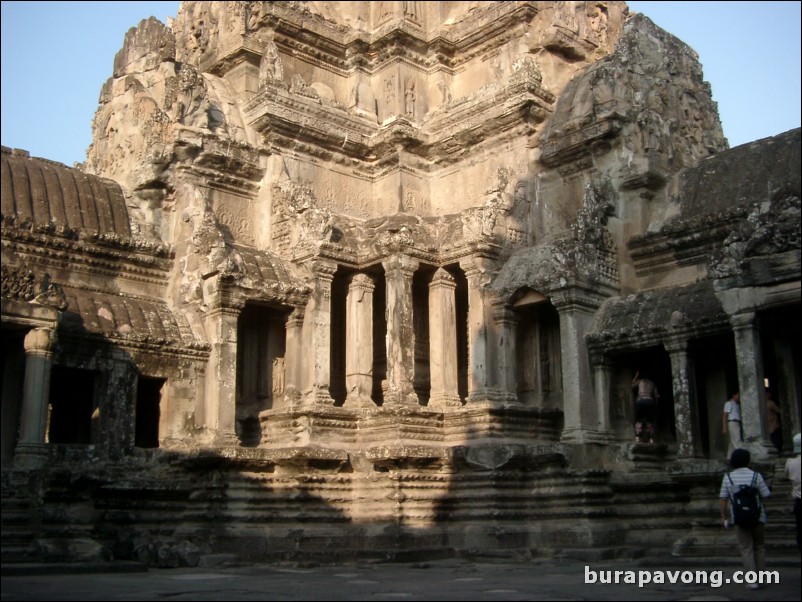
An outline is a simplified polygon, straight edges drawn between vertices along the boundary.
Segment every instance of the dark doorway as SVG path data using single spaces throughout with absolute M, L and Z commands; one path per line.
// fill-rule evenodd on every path
M 24 332 L 4 329 L 2 333 L 2 366 L 0 370 L 2 397 L 2 453 L 2 467 L 12 464 L 15 449 L 18 439 L 22 404 L 25 363 L 24 346 Z
M 93 422 L 95 407 L 95 391 L 96 371 L 57 366 L 53 366 L 51 374 L 50 397 L 49 442 L 57 444 L 89 444 L 93 442 Z
M 166 382 L 164 379 L 140 377 L 138 381 L 135 417 L 135 446 L 142 448 L 159 448 L 159 428 L 161 393 Z

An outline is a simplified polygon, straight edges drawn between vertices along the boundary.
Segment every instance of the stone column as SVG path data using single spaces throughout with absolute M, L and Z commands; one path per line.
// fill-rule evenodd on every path
M 495 330 L 495 338 L 497 353 L 497 373 L 496 390 L 493 394 L 494 399 L 501 402 L 510 403 L 518 401 L 517 392 L 516 363 L 516 330 L 517 318 L 511 306 L 502 301 L 497 300 L 492 303 L 492 313 Z
M 671 338 L 663 344 L 670 356 L 672 375 L 673 401 L 675 410 L 675 421 L 678 449 L 677 458 L 693 458 L 702 456 L 700 428 L 696 408 L 697 401 L 696 397 L 695 374 L 693 361 L 688 353 L 687 340 L 678 338 Z
M 613 372 L 613 364 L 612 360 L 609 356 L 600 351 L 596 351 L 591 354 L 591 359 L 595 393 L 596 411 L 598 419 L 598 429 L 603 433 L 610 433 L 610 418 L 611 388 Z
M 453 277 L 441 267 L 434 275 L 429 287 L 429 347 L 431 392 L 428 406 L 441 408 L 461 406 L 458 387 L 458 362 L 457 347 L 455 282 Z
M 211 351 L 206 375 L 204 425 L 213 436 L 215 444 L 228 445 L 238 445 L 236 434 L 236 386 L 237 364 L 237 330 L 240 308 L 217 306 L 212 308 L 204 320 L 206 330 L 211 346 Z
M 296 307 L 288 317 L 286 323 L 286 343 L 284 367 L 285 371 L 283 405 L 295 403 L 299 400 L 302 383 L 303 370 L 302 353 L 302 337 L 304 318 L 304 308 Z
M 101 377 L 106 381 L 104 388 L 107 392 L 105 400 L 101 401 L 97 412 L 98 420 L 93 420 L 92 441 L 100 443 L 112 461 L 118 459 L 133 448 L 135 443 L 136 427 L 137 392 L 139 371 L 127 352 L 121 349 L 113 349 L 109 368 Z
M 373 280 L 366 274 L 355 274 L 351 281 L 346 302 L 346 385 L 347 395 L 343 406 L 368 408 L 376 406 L 371 397 L 373 383 L 373 294 L 375 287 Z
M 402 404 L 418 405 L 419 401 L 414 390 L 414 375 L 415 359 L 414 355 L 415 341 L 413 318 L 413 275 L 419 264 L 418 260 L 402 255 L 395 255 L 382 262 L 386 277 L 386 307 L 387 329 L 386 339 L 387 351 L 387 391 L 385 395 L 385 405 Z
M 755 315 L 752 311 L 729 316 L 734 333 L 736 357 L 738 373 L 744 446 L 751 451 L 753 460 L 767 458 L 773 449 L 768 439 L 765 410 L 764 371 L 759 331 L 755 322 Z
M 306 365 L 302 392 L 304 403 L 332 405 L 334 401 L 330 394 L 331 354 L 331 301 L 332 283 L 338 264 L 329 261 L 315 260 L 309 266 L 315 280 L 314 289 L 306 308 L 303 332 L 303 355 L 311 360 Z
M 490 366 L 488 354 L 489 350 L 488 346 L 487 313 L 484 288 L 490 278 L 483 260 L 475 258 L 469 258 L 460 262 L 460 266 L 465 273 L 468 285 L 468 339 L 469 355 L 468 378 L 468 403 L 489 398 L 489 372 Z
M 56 331 L 48 328 L 34 328 L 24 338 L 25 360 L 25 368 L 22 409 L 19 440 L 16 447 L 14 463 L 16 468 L 25 469 L 39 468 L 47 463 L 46 432 L 53 350 L 56 340 Z
M 585 335 L 591 330 L 594 314 L 599 304 L 595 299 L 588 298 L 581 293 L 570 290 L 553 295 L 552 301 L 558 312 L 560 319 L 561 357 L 563 383 L 564 405 L 564 426 L 562 441 L 579 443 L 604 441 L 605 436 L 601 426 L 605 421 L 600 419 L 593 392 L 587 348 L 585 342 Z

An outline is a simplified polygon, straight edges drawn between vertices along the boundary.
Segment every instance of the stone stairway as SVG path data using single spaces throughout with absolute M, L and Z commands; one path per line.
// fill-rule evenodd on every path
M 2 563 L 24 563 L 41 561 L 41 557 L 36 541 L 36 523 L 38 514 L 30 501 L 29 497 L 20 493 L 25 490 L 10 471 L 3 474 L 0 502 L 1 517 L 0 524 L 2 531 Z
M 675 540 L 672 552 L 672 561 L 691 565 L 724 566 L 741 564 L 734 531 L 723 529 L 719 518 L 717 485 L 713 483 L 705 489 L 697 491 L 694 496 L 695 500 L 689 504 L 691 523 L 690 530 Z M 763 475 L 773 494 L 765 502 L 768 521 L 765 528 L 767 566 L 799 566 L 800 558 L 795 539 L 795 523 L 792 511 L 791 483 L 783 478 L 785 458 L 780 458 L 755 468 Z

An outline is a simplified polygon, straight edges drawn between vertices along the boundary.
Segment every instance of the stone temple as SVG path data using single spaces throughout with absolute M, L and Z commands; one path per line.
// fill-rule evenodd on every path
M 732 536 L 718 527 L 717 494 L 727 452 L 721 417 L 724 401 L 740 390 L 745 443 L 768 478 L 778 460 L 769 440 L 765 385 L 780 404 L 786 449 L 800 426 L 800 130 L 729 149 L 696 53 L 622 2 L 231 2 L 184 2 L 174 22 L 144 21 L 128 32 L 100 98 L 86 163 L 72 168 L 4 146 L 2 153 L 2 562 L 129 558 L 166 566 L 197 563 L 201 554 L 232 552 L 247 560 L 486 553 L 536 556 L 725 555 L 734 553 Z M 634 443 L 633 375 L 648 373 L 660 390 L 655 443 Z M 797 554 L 780 521 L 772 538 Z

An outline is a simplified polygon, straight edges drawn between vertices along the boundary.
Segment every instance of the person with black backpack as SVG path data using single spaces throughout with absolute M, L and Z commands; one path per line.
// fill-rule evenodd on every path
M 745 571 L 758 571 L 765 570 L 765 542 L 764 527 L 767 520 L 763 500 L 771 495 L 762 475 L 748 468 L 751 457 L 747 449 L 735 449 L 732 453 L 730 460 L 732 471 L 724 476 L 719 494 L 721 519 L 725 529 L 734 524 L 737 539 Z M 747 584 L 751 589 L 757 589 L 758 583 Z M 727 515 L 728 504 L 731 509 Z

